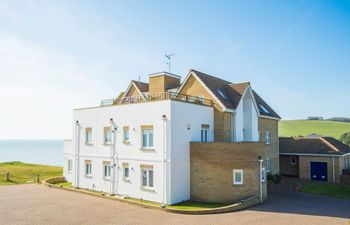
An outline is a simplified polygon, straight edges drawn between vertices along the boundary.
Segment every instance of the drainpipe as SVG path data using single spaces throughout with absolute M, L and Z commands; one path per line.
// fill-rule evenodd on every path
M 334 154 L 332 157 L 332 173 L 333 183 L 335 183 L 335 163 Z
M 112 175 L 110 180 L 111 182 L 110 188 L 111 186 L 110 195 L 114 195 L 118 191 L 116 190 L 118 186 L 116 183 L 118 180 L 118 169 L 117 167 L 118 163 L 116 160 L 116 149 L 115 151 L 116 143 L 116 132 L 115 132 L 117 129 L 112 118 L 110 119 L 110 123 L 112 134 L 112 141 L 110 157 L 110 161 L 112 164 Z M 118 156 L 117 159 L 118 161 Z
M 80 152 L 80 125 L 78 119 L 75 124 L 75 173 L 75 188 L 78 188 L 79 186 L 79 176 L 80 158 L 79 156 Z
M 166 115 L 164 115 L 162 116 L 163 124 L 163 202 L 162 207 L 164 207 L 165 206 L 167 201 L 166 200 L 166 191 L 167 181 L 166 183 L 167 177 L 166 175 L 167 171 L 167 150 L 166 152 L 167 144 L 167 130 L 166 122 L 167 120 Z
M 259 156 L 259 191 L 260 203 L 264 202 L 263 201 L 263 193 L 262 178 L 262 167 L 263 159 L 262 161 L 261 156 Z

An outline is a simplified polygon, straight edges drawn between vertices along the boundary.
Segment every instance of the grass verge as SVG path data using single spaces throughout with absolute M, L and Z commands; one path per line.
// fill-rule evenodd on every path
M 301 191 L 311 193 L 317 194 L 324 195 L 341 198 L 350 199 L 350 186 L 338 184 L 326 183 L 309 183 L 301 186 Z
M 59 182 L 52 185 L 55 185 L 61 187 L 71 188 L 72 187 L 72 183 L 70 182 L 65 182 L 67 181 L 63 182 Z
M 167 208 L 173 209 L 184 210 L 201 210 L 212 209 L 226 206 L 226 204 L 214 203 L 205 203 L 189 201 L 185 201 L 174 205 L 167 206 Z
M 36 164 L 22 163 L 24 162 L 15 161 L 13 162 L 8 162 L 0 163 L 0 185 L 6 185 L 21 184 L 37 182 L 38 176 L 39 173 L 39 181 L 43 180 L 50 177 L 61 176 L 63 172 L 62 167 Z M 9 181 L 7 181 L 7 173 L 9 173 Z

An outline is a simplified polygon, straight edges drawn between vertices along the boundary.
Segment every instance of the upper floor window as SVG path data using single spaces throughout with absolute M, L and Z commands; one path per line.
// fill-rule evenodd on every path
M 233 170 L 233 184 L 236 185 L 242 185 L 243 183 L 243 170 L 241 169 L 237 169 Z
M 109 179 L 111 175 L 111 165 L 109 161 L 104 161 L 103 164 L 103 176 L 105 179 Z
M 67 172 L 72 172 L 72 160 L 70 159 L 68 159 L 67 164 Z
M 111 144 L 112 142 L 112 131 L 110 127 L 105 127 L 104 130 L 104 144 Z
M 271 142 L 270 137 L 270 132 L 266 132 L 266 143 L 268 146 Z
M 259 108 L 266 114 L 269 114 L 270 113 L 268 109 L 263 105 L 261 104 L 259 104 Z
M 92 144 L 92 128 L 86 128 L 85 131 L 85 143 L 88 144 Z
M 153 166 L 147 165 L 141 165 L 142 181 L 142 187 L 153 187 L 154 185 L 154 175 Z
M 129 142 L 129 127 L 128 126 L 124 126 L 123 129 L 123 142 Z
M 202 124 L 201 127 L 201 142 L 208 142 L 208 141 L 209 125 L 206 124 Z
M 146 149 L 150 149 L 153 148 L 154 144 L 154 143 L 153 126 L 142 126 L 142 148 Z
M 124 163 L 122 164 L 123 168 L 123 179 L 128 180 L 129 178 L 129 164 L 128 163 Z
M 230 99 L 225 95 L 224 90 L 224 89 L 219 88 L 221 89 L 216 89 L 216 91 L 223 99 L 228 100 Z
M 92 176 L 92 164 L 90 160 L 86 160 L 85 163 L 85 176 Z

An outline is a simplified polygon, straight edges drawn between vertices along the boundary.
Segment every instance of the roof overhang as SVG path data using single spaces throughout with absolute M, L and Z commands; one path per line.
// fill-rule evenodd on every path
M 163 71 L 165 72 L 161 72 L 149 74 L 149 77 L 164 76 L 164 75 L 179 79 L 181 79 L 181 76 L 167 72 Z
M 141 95 L 143 99 L 146 100 L 145 96 L 143 94 L 135 84 L 133 81 L 132 81 L 125 92 L 123 96 L 123 98 L 125 98 L 129 92 L 131 88 L 132 87 L 134 86 L 140 95 L 140 97 Z
M 184 86 L 191 75 L 193 75 L 195 78 L 205 89 L 218 103 L 222 108 L 224 112 L 232 112 L 231 109 L 228 108 L 223 105 L 222 103 L 216 96 L 205 84 L 196 74 L 195 72 L 191 71 L 190 72 L 186 77 L 184 81 L 178 90 L 176 94 L 177 95 L 178 95 Z
M 349 155 L 350 153 L 349 153 L 342 155 L 326 154 L 320 154 L 312 153 L 314 154 L 310 153 L 311 154 L 307 153 L 279 153 L 279 155 L 287 155 L 302 156 L 312 156 L 319 157 L 317 156 L 328 157 L 339 157 Z

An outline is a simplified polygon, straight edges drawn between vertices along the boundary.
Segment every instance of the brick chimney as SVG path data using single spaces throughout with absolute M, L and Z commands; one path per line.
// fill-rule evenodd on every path
M 175 88 L 180 86 L 180 81 L 181 77 L 177 75 L 171 73 L 165 72 L 161 72 L 157 73 L 151 74 L 149 76 L 149 92 L 150 94 L 155 93 L 167 92 L 168 88 L 169 89 Z

